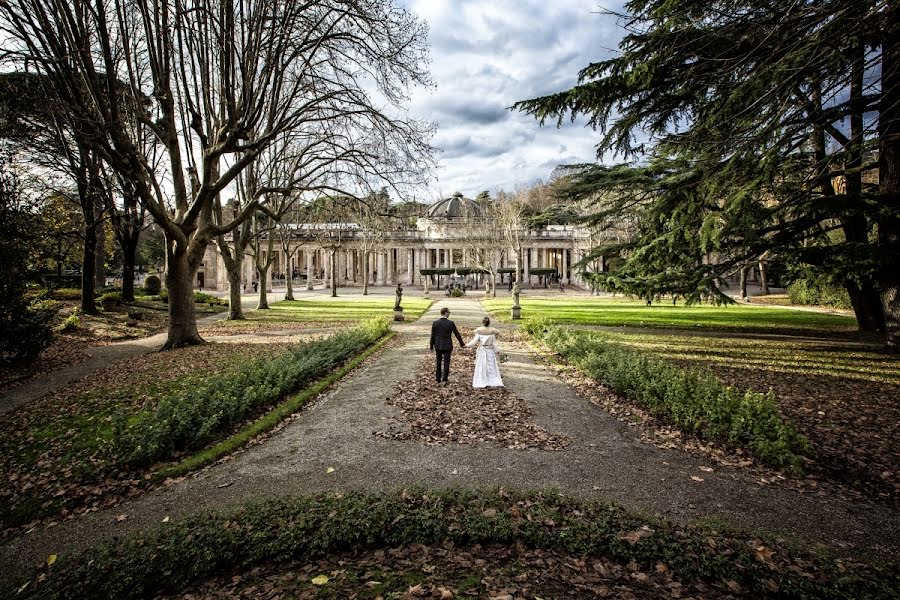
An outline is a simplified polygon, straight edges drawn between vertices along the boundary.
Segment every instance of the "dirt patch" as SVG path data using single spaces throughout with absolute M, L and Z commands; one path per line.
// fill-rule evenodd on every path
M 399 384 L 385 402 L 399 409 L 402 423 L 385 431 L 376 431 L 375 435 L 399 440 L 417 439 L 434 446 L 451 443 L 475 445 L 484 444 L 518 450 L 532 449 L 553 451 L 563 449 L 571 443 L 568 438 L 548 432 L 532 422 L 532 412 L 525 400 L 516 396 L 506 388 L 490 388 L 472 389 L 471 380 L 452 382 L 448 385 L 439 385 L 434 380 L 434 358 L 420 362 L 415 373 L 415 378 Z M 474 371 L 475 352 L 469 349 L 454 351 L 452 370 L 467 377 Z M 460 328 L 464 339 L 472 339 L 472 329 Z

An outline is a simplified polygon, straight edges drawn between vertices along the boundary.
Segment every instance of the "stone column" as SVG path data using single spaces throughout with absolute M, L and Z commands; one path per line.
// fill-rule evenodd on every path
M 562 265 L 561 276 L 567 283 L 571 283 L 571 279 L 568 275 L 569 266 L 568 261 L 568 254 L 567 249 L 563 248 L 562 251 Z
M 453 249 L 451 248 L 446 251 L 447 253 L 447 267 L 451 269 L 454 268 L 454 264 Z
M 415 273 L 414 257 L 415 249 L 406 249 L 407 269 L 407 276 L 406 280 L 408 283 L 408 285 L 414 285 L 414 271 Z
M 376 279 L 377 285 L 385 285 L 385 259 L 384 252 L 378 252 L 376 262 Z
M 534 248 L 527 248 L 524 252 L 525 256 L 523 257 L 524 267 L 523 283 L 530 283 L 530 270 L 531 264 L 534 258 Z
M 395 263 L 394 256 L 394 252 L 393 248 L 387 249 L 386 281 L 387 285 L 393 285 L 395 280 L 394 275 Z

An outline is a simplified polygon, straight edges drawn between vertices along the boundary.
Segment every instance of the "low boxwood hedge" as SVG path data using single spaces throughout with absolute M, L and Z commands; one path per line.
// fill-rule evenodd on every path
M 177 453 L 200 449 L 260 409 L 272 405 L 287 395 L 306 386 L 335 369 L 389 332 L 388 322 L 385 318 L 368 321 L 327 338 L 299 346 L 273 359 L 262 359 L 248 363 L 239 369 L 162 399 L 155 409 L 130 418 L 123 414 L 116 419 L 115 443 L 112 450 L 115 460 L 133 467 L 142 467 L 174 457 Z
M 711 374 L 675 367 L 665 362 L 616 345 L 595 334 L 565 329 L 542 320 L 533 320 L 525 323 L 526 331 L 594 379 L 678 427 L 707 439 L 722 442 L 731 447 L 743 447 L 769 466 L 788 469 L 798 473 L 802 470 L 804 456 L 812 453 L 809 441 L 779 416 L 774 393 L 743 392 L 723 384 Z

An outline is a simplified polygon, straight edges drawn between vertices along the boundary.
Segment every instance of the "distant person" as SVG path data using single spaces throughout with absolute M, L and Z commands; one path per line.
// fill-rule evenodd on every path
M 254 293 L 256 293 L 258 290 L 258 282 L 254 280 L 252 284 Z

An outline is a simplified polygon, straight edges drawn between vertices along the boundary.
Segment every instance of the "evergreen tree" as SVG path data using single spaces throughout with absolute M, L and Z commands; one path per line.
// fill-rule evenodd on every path
M 26 275 L 30 246 L 38 237 L 35 217 L 23 202 L 17 180 L 7 167 L 8 163 L 5 157 L 0 156 L 0 363 L 30 362 L 52 341 L 52 332 L 49 326 L 50 312 L 41 310 L 35 310 L 26 296 Z
M 900 149 L 900 7 L 886 0 L 804 0 L 789 3 L 763 0 L 633 0 L 627 4 L 626 31 L 617 57 L 587 66 L 574 89 L 515 104 L 543 122 L 585 115 L 602 133 L 597 155 L 613 150 L 629 160 L 651 158 L 638 166 L 609 169 L 590 164 L 572 174 L 566 194 L 603 199 L 606 203 L 594 217 L 612 221 L 625 214 L 638 215 L 642 231 L 627 250 L 626 271 L 637 278 L 664 279 L 661 266 L 681 275 L 693 295 L 716 295 L 717 279 L 766 253 L 815 267 L 846 287 L 862 330 L 885 331 L 889 346 L 900 345 Z M 624 188 L 629 181 L 634 188 L 610 202 L 603 190 Z

